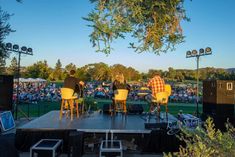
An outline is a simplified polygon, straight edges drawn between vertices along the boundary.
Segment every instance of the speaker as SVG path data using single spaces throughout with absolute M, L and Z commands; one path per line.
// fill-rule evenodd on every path
M 203 103 L 207 103 L 222 104 L 229 104 L 234 105 L 235 103 L 235 81 L 225 80 L 209 80 L 211 81 L 206 80 L 208 81 L 203 81 Z
M 104 114 L 111 114 L 111 104 L 103 104 L 103 109 L 102 109 Z
M 225 130 L 225 123 L 227 122 L 227 118 L 234 126 L 235 124 L 235 112 L 234 108 L 235 100 L 235 81 L 225 80 L 214 80 L 210 81 L 203 81 L 203 108 L 204 120 L 209 116 L 213 118 L 214 120 L 215 125 L 218 129 Z
M 69 151 L 68 155 L 70 155 L 71 152 L 72 156 L 73 157 L 81 157 L 84 153 L 84 132 L 75 131 L 71 131 L 69 134 Z
M 127 109 L 128 111 L 128 113 L 135 114 L 142 114 L 142 113 L 144 110 L 142 105 L 140 104 L 129 104 Z
M 234 105 L 226 104 L 217 104 L 207 103 L 203 103 L 203 113 L 204 113 L 211 116 L 226 116 L 224 117 L 228 116 L 226 117 L 234 116 Z
M 13 88 L 13 76 L 9 75 L 0 75 L 0 111 L 12 110 L 12 104 Z

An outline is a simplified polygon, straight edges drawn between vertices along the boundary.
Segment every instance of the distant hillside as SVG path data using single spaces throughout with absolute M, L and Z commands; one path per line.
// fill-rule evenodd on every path
M 235 68 L 229 68 L 225 70 L 227 70 L 227 71 L 231 73 L 231 72 L 235 72 Z

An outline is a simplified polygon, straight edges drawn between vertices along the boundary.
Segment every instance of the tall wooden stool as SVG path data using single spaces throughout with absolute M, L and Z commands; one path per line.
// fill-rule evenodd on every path
M 73 96 L 74 92 L 74 90 L 69 88 L 61 88 L 61 99 L 62 97 L 61 103 L 60 116 L 60 120 L 62 119 L 63 111 L 65 110 L 69 111 L 70 110 L 71 121 L 72 119 L 73 121 L 73 114 L 74 110 L 73 110 L 75 106 L 76 111 L 76 115 L 77 119 L 79 117 L 79 113 L 78 104 L 76 101 L 78 98 L 75 96 Z M 68 113 L 67 116 L 68 118 Z
M 114 93 L 113 104 L 113 108 L 114 112 L 118 111 L 119 109 L 123 109 L 122 110 L 126 115 L 127 111 L 126 102 L 128 94 L 128 90 L 124 89 L 117 89 L 119 90 L 115 90 Z M 119 104 L 119 108 L 118 106 Z

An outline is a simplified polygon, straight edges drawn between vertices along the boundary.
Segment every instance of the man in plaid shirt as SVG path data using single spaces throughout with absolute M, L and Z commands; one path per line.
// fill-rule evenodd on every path
M 152 92 L 153 97 L 154 96 L 158 93 L 160 92 L 164 92 L 165 90 L 165 82 L 158 74 L 156 75 L 151 79 L 149 81 L 147 86 L 151 88 Z
M 155 97 L 157 93 L 162 92 L 166 91 L 165 90 L 165 81 L 161 78 L 159 74 L 157 74 L 151 79 L 150 79 L 147 85 L 152 91 L 152 98 L 151 98 L 152 100 L 154 96 Z M 151 104 L 150 108 L 150 112 L 153 111 L 153 105 L 155 104 Z M 159 111 L 160 111 L 160 107 L 159 105 L 157 106 Z

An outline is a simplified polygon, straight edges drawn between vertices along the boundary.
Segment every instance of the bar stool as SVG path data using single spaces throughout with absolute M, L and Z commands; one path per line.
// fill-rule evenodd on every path
M 160 106 L 163 105 L 165 106 L 165 109 L 167 121 L 168 121 L 168 99 L 171 94 L 171 86 L 168 84 L 165 85 L 165 90 L 164 92 L 160 92 L 158 93 L 154 96 L 153 97 L 151 101 L 152 101 L 152 104 L 156 104 L 157 105 L 157 109 L 159 120 L 160 118 L 160 113 L 161 111 Z
M 62 97 L 61 103 L 60 116 L 60 120 L 62 119 L 62 115 L 64 110 L 70 110 L 71 121 L 72 119 L 73 121 L 73 111 L 75 105 L 77 119 L 79 116 L 78 103 L 75 101 L 79 99 L 75 96 L 73 96 L 74 92 L 74 90 L 69 88 L 61 88 L 61 99 Z M 68 113 L 67 116 L 68 118 Z
M 115 113 L 117 111 L 121 108 L 122 109 L 125 114 L 126 114 L 127 110 L 126 103 L 128 92 L 128 90 L 124 89 L 118 89 L 114 91 L 113 105 L 113 109 Z M 117 105 L 119 105 L 119 109 L 118 107 Z

